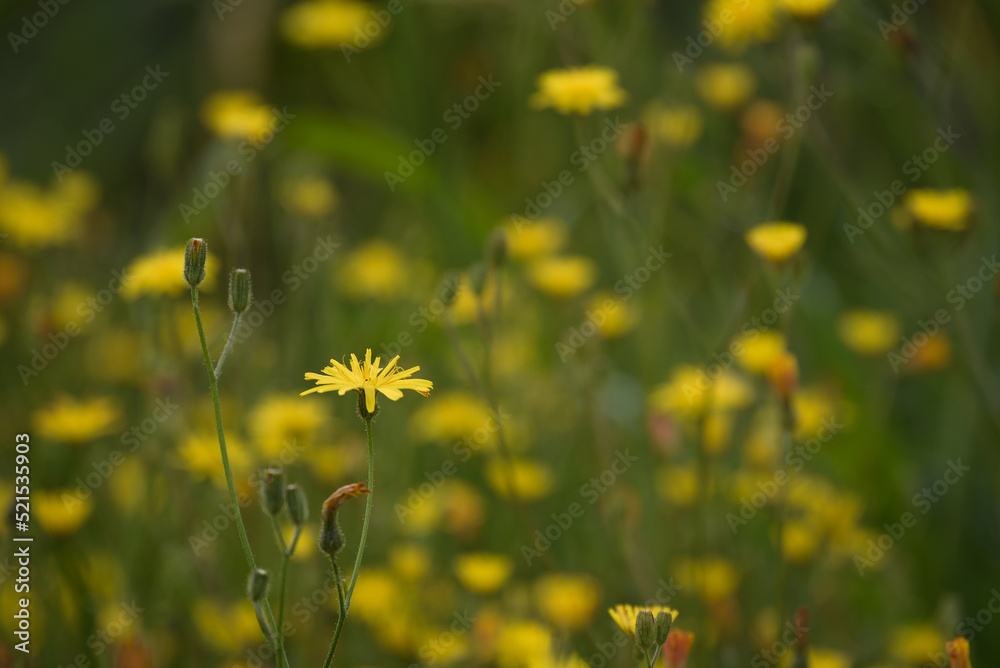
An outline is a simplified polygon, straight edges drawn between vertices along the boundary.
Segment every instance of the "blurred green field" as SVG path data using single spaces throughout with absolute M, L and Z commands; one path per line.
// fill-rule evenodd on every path
M 0 356 L 3 370 L 1 494 L 9 519 L 0 530 L 0 666 L 115 668 L 323 666 L 339 619 L 338 585 L 328 555 L 336 512 L 344 544 L 336 556 L 343 581 L 352 577 L 367 501 L 372 503 L 364 557 L 332 666 L 627 667 L 656 662 L 666 668 L 859 668 L 992 665 L 1000 656 L 992 623 L 1000 608 L 1000 382 L 997 175 L 1000 171 L 1000 4 L 970 0 L 709 0 L 692 4 L 602 0 L 338 0 L 105 3 L 12 0 L 0 8 L 7 42 L 0 66 L 5 93 L 0 151 Z M 237 514 L 224 471 L 208 374 L 185 274 L 185 243 L 196 237 L 209 248 L 198 305 L 213 366 L 231 343 L 217 380 Z M 351 355 L 363 376 L 370 363 L 410 370 L 433 385 L 382 382 L 373 430 L 375 479 L 369 480 L 365 410 L 352 386 Z M 276 519 L 283 542 L 296 540 L 281 597 L 282 550 L 263 502 L 267 468 L 278 468 L 307 498 L 308 520 L 283 505 Z M 644 656 L 633 641 L 634 611 L 608 611 L 623 604 L 676 610 L 671 638 Z M 240 516 L 257 565 L 270 573 L 269 609 L 249 601 Z M 254 299 L 235 324 L 227 296 L 233 268 L 249 269 Z M 286 664 L 261 633 L 283 621 Z M 346 391 L 300 395 L 315 386 L 320 373 Z M 25 535 L 32 538 L 27 576 L 18 560 Z

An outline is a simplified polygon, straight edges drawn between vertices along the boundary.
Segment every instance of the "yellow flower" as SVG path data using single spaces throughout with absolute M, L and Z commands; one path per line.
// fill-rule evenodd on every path
M 528 620 L 513 620 L 504 623 L 500 631 L 497 643 L 497 663 L 503 668 L 529 668 L 539 657 L 549 655 L 552 650 L 552 634 L 550 630 L 537 622 Z
M 550 296 L 559 299 L 566 299 L 579 294 L 589 288 L 596 279 L 596 268 L 593 262 L 588 258 L 576 256 L 554 256 L 534 261 L 528 268 L 528 277 L 535 287 Z
M 612 109 L 620 106 L 625 102 L 626 94 L 618 85 L 618 73 L 610 68 L 591 65 L 577 68 L 550 70 L 540 75 L 537 82 L 538 90 L 531 98 L 530 103 L 535 108 L 555 108 L 559 113 L 587 115 L 596 109 Z
M 297 215 L 308 218 L 320 218 L 329 214 L 335 209 L 339 201 L 339 195 L 333 184 L 328 180 L 319 176 L 310 176 L 292 180 L 284 184 L 281 194 L 281 203 L 289 211 Z
M 817 648 L 810 648 L 808 654 L 808 666 L 811 668 L 851 668 L 853 661 L 848 657 L 842 653 L 827 649 Z
M 304 402 L 291 397 L 272 395 L 256 405 L 250 413 L 250 429 L 259 451 L 270 457 L 276 456 L 289 444 L 307 446 L 312 444 L 316 431 L 323 423 L 324 416 L 320 405 L 312 401 Z
M 918 189 L 909 191 L 904 200 L 904 207 L 916 221 L 930 228 L 958 231 L 965 229 L 973 207 L 973 201 L 971 196 L 966 190 L 960 189 L 944 190 Z
M 546 466 L 538 462 L 526 459 L 514 459 L 510 466 L 501 458 L 495 458 L 488 465 L 486 471 L 486 479 L 495 492 L 504 498 L 508 498 L 509 490 L 508 486 L 512 479 L 515 494 L 518 499 L 526 501 L 532 501 L 546 496 L 551 492 L 554 482 L 554 477 L 551 470 Z
M 503 226 L 506 233 L 507 251 L 512 260 L 529 260 L 550 255 L 561 249 L 565 243 L 568 236 L 568 231 L 564 222 L 558 218 L 545 217 L 532 221 L 511 221 Z
M 626 604 L 619 604 L 608 610 L 609 614 L 619 627 L 631 638 L 635 639 L 635 631 L 636 619 L 640 611 L 650 611 L 655 619 L 661 611 L 671 615 L 673 620 L 675 620 L 679 612 L 670 608 L 662 606 L 637 606 Z
M 893 348 L 900 336 L 900 325 L 895 316 L 890 313 L 871 310 L 855 310 L 846 313 L 841 316 L 838 323 L 838 330 L 841 340 L 852 350 L 863 355 L 882 355 Z
M 741 347 L 737 360 L 740 366 L 753 373 L 764 374 L 770 369 L 775 360 L 782 356 L 786 350 L 786 342 L 784 336 L 779 332 L 772 330 L 763 330 L 749 333 L 737 340 Z
M 405 581 L 410 582 L 423 580 L 429 572 L 431 567 L 430 558 L 427 549 L 414 543 L 400 543 L 391 548 L 388 555 L 388 560 L 393 572 Z
M 351 599 L 351 613 L 356 612 L 361 619 L 370 623 L 381 622 L 384 617 L 395 615 L 403 604 L 400 597 L 405 587 L 388 571 L 381 568 L 364 569 L 359 573 L 354 594 Z M 338 602 L 337 596 L 333 595 L 330 601 L 330 606 L 337 610 Z
M 238 652 L 243 646 L 259 637 L 260 632 L 253 607 L 247 602 L 242 601 L 225 606 L 213 600 L 203 598 L 196 601 L 192 610 L 191 618 L 203 639 L 212 646 L 221 651 Z
M 945 639 L 934 624 L 912 624 L 898 627 L 893 631 L 890 642 L 891 653 L 896 658 L 907 664 L 919 664 L 925 662 L 928 656 L 936 654 L 940 652 L 941 647 L 945 645 Z
M 224 470 L 217 438 L 215 432 L 207 432 L 203 434 L 191 433 L 185 438 L 177 452 L 182 467 L 194 473 L 196 477 L 212 480 L 218 482 L 223 479 Z M 246 470 L 251 462 L 244 445 L 232 435 L 228 433 L 226 441 L 231 467 L 235 470 Z
M 828 11 L 837 0 L 781 0 L 781 4 L 786 11 L 797 18 L 810 20 L 815 19 Z
M 628 302 L 617 295 L 608 291 L 602 291 L 593 295 L 590 299 L 586 311 L 596 316 L 597 329 L 601 337 L 605 339 L 611 339 L 621 337 L 633 329 L 639 319 L 637 311 Z
M 709 556 L 698 559 L 682 559 L 677 562 L 676 567 L 677 578 L 683 587 L 690 587 L 696 591 L 709 603 L 718 601 L 731 595 L 739 584 L 740 576 L 734 563 L 721 557 Z
M 730 111 L 740 106 L 752 96 L 757 86 L 757 81 L 755 75 L 747 66 L 736 63 L 731 64 L 719 63 L 713 63 L 705 66 L 698 71 L 695 78 L 695 88 L 699 95 L 711 106 L 724 111 Z
M 33 418 L 35 428 L 41 436 L 55 440 L 78 444 L 112 433 L 120 423 L 121 413 L 119 407 L 112 399 L 104 397 L 86 400 L 76 400 L 63 395 L 45 408 L 35 411 Z
M 491 415 L 485 403 L 476 396 L 466 392 L 456 391 L 439 394 L 416 411 L 411 418 L 411 428 L 416 438 L 426 441 L 455 441 L 466 437 L 484 435 L 482 442 L 477 438 L 477 446 L 491 443 L 495 440 L 494 432 L 489 428 L 496 423 L 491 422 Z
M 725 371 L 713 381 L 703 369 L 689 365 L 682 365 L 674 369 L 668 382 L 653 389 L 648 399 L 649 408 L 655 412 L 672 414 L 687 418 L 698 417 L 710 410 L 719 411 L 741 408 L 752 402 L 754 395 L 752 386 L 739 375 L 730 371 Z
M 904 368 L 910 372 L 923 372 L 939 370 L 945 367 L 949 364 L 951 356 L 951 344 L 947 335 L 940 331 L 928 336 L 927 341 L 923 346 L 918 347 L 915 355 L 906 363 Z
M 551 574 L 540 577 L 535 584 L 535 592 L 538 608 L 544 618 L 555 627 L 575 631 L 585 628 L 593 616 L 600 599 L 600 589 L 595 579 L 588 575 Z
M 745 2 L 738 0 L 710 0 L 705 7 L 704 16 L 706 21 L 720 25 L 722 29 L 718 37 L 719 44 L 725 48 L 737 51 L 745 47 L 748 43 L 768 41 L 773 35 L 776 22 L 776 8 L 774 0 L 750 0 Z
M 465 588 L 477 594 L 488 595 L 495 593 L 507 581 L 513 570 L 513 564 L 507 555 L 481 552 L 463 554 L 456 558 L 454 565 L 455 573 L 458 579 Z
M 200 111 L 202 123 L 220 138 L 260 139 L 269 128 L 275 115 L 272 107 L 262 102 L 261 98 L 255 92 L 240 90 L 216 92 L 204 101 Z
M 76 491 L 71 489 L 42 491 L 32 492 L 31 507 L 32 515 L 46 532 L 54 536 L 62 536 L 74 533 L 86 522 L 93 510 L 93 496 L 81 499 L 76 495 Z
M 78 238 L 85 215 L 94 208 L 100 196 L 100 189 L 95 179 L 84 172 L 76 171 L 63 176 L 61 183 L 46 192 L 32 183 L 14 180 L 0 185 L 0 231 L 9 235 L 12 242 L 26 248 L 40 248 L 65 244 Z
M 782 532 L 782 551 L 786 559 L 791 563 L 800 564 L 808 563 L 814 558 L 819 548 L 821 536 L 815 524 L 802 520 L 797 520 L 786 523 Z
M 673 148 L 686 148 L 695 143 L 702 134 L 704 123 L 701 113 L 698 108 L 692 105 L 665 107 L 658 105 L 651 105 L 644 115 L 644 122 L 652 136 L 667 146 Z
M 763 258 L 777 264 L 781 264 L 797 253 L 804 243 L 807 237 L 807 231 L 805 227 L 796 223 L 781 221 L 758 224 L 745 233 L 745 241 L 753 251 Z
M 184 256 L 184 247 L 159 250 L 137 258 L 125 269 L 121 296 L 128 301 L 133 301 L 144 295 L 153 297 L 174 296 L 188 291 L 189 287 L 183 276 Z M 206 280 L 198 287 L 202 290 L 209 288 L 214 282 L 218 266 L 217 258 L 209 256 L 206 265 Z
M 373 36 L 364 30 L 367 23 L 373 21 L 373 10 L 368 4 L 351 0 L 310 0 L 295 5 L 285 10 L 280 19 L 282 34 L 291 42 L 305 48 L 340 48 L 345 45 L 358 48 L 364 48 L 380 41 L 385 34 L 385 30 L 380 30 Z M 365 39 L 359 39 L 359 35 L 363 35 Z
M 963 637 L 958 637 L 947 643 L 946 647 L 950 662 L 950 668 L 971 668 L 969 653 L 969 645 L 967 640 Z
M 433 382 L 409 377 L 420 369 L 419 365 L 405 370 L 396 366 L 399 356 L 394 357 L 384 368 L 380 368 L 380 357 L 376 357 L 373 364 L 371 360 L 371 349 L 367 349 L 363 365 L 359 363 L 355 355 L 351 354 L 350 368 L 335 360 L 330 360 L 332 366 L 324 368 L 322 374 L 307 372 L 304 379 L 316 381 L 317 386 L 300 393 L 300 397 L 313 392 L 324 393 L 336 390 L 341 397 L 349 390 L 355 390 L 363 397 L 368 414 L 374 414 L 376 407 L 376 394 L 380 393 L 392 401 L 396 401 L 402 397 L 404 389 L 413 390 L 424 396 L 429 396 Z
M 346 256 L 335 273 L 337 287 L 346 295 L 354 300 L 373 299 L 389 300 L 400 296 L 410 284 L 411 277 L 406 256 L 396 247 L 380 239 L 375 239 L 355 249 Z
M 661 497 L 674 506 L 683 507 L 692 507 L 698 499 L 699 483 L 698 473 L 693 465 L 671 465 L 659 469 L 655 478 L 657 491 Z

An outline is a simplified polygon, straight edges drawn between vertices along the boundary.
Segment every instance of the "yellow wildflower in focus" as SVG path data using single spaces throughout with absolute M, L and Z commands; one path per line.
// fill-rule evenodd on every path
M 782 532 L 782 552 L 787 561 L 794 564 L 806 564 L 815 557 L 820 545 L 821 536 L 815 525 L 808 521 L 799 520 L 786 522 Z
M 946 648 L 950 663 L 950 668 L 971 668 L 969 653 L 969 645 L 967 639 L 963 637 L 958 637 L 946 644 Z
M 185 249 L 181 248 L 158 250 L 135 259 L 125 270 L 121 296 L 128 301 L 133 301 L 143 296 L 157 297 L 174 296 L 186 293 L 190 289 L 183 276 L 184 259 Z M 217 259 L 210 255 L 207 260 L 205 281 L 199 286 L 200 291 L 209 289 L 214 282 L 218 267 Z
M 32 518 L 48 533 L 54 536 L 62 536 L 74 533 L 87 521 L 93 510 L 93 496 L 81 499 L 77 496 L 75 489 L 65 489 L 48 491 L 33 491 L 31 497 L 31 508 Z
M 507 555 L 480 552 L 463 554 L 456 558 L 454 565 L 455 574 L 462 585 L 468 590 L 481 595 L 491 595 L 500 589 L 507 580 L 513 571 L 513 563 Z
M 430 557 L 426 548 L 414 543 L 399 543 L 390 548 L 388 555 L 388 562 L 393 572 L 404 581 L 411 582 L 423 580 L 431 570 Z
M 672 505 L 684 508 L 693 506 L 698 501 L 699 485 L 698 474 L 694 465 L 671 465 L 660 468 L 657 472 L 655 479 L 657 491 L 662 498 Z
M 415 438 L 425 441 L 451 442 L 472 436 L 478 446 L 494 442 L 497 423 L 484 402 L 478 396 L 462 391 L 454 391 L 439 394 L 416 411 L 411 418 L 410 426 Z
M 502 624 L 497 645 L 497 663 L 503 668 L 529 668 L 539 657 L 549 655 L 552 649 L 552 635 L 551 631 L 537 622 L 528 620 L 513 620 Z
M 609 614 L 619 627 L 623 631 L 631 638 L 635 639 L 635 631 L 636 619 L 639 613 L 643 611 L 649 611 L 655 619 L 661 611 L 671 615 L 675 621 L 679 612 L 668 607 L 660 606 L 639 606 L 627 604 L 618 604 L 608 610 Z
M 328 179 L 318 176 L 310 176 L 293 179 L 283 185 L 281 192 L 281 202 L 285 209 L 297 215 L 307 218 L 320 218 L 329 214 L 335 209 L 339 202 L 339 195 L 335 187 Z
M 66 395 L 55 400 L 45 408 L 35 411 L 32 417 L 35 428 L 41 436 L 55 440 L 78 444 L 112 433 L 120 423 L 121 412 L 116 402 L 106 397 L 91 399 L 76 400 Z
M 892 349 L 900 337 L 900 325 L 896 317 L 890 313 L 871 310 L 855 310 L 843 314 L 838 320 L 838 332 L 842 341 L 853 351 L 863 355 L 881 355 Z
M 776 264 L 781 264 L 797 253 L 804 243 L 807 237 L 807 231 L 805 227 L 799 224 L 785 221 L 777 221 L 757 225 L 745 233 L 745 240 L 752 250 L 761 257 Z
M 780 332 L 772 330 L 759 330 L 748 333 L 737 340 L 741 346 L 737 361 L 739 365 L 751 373 L 764 374 L 771 367 L 775 360 L 786 352 L 786 342 L 784 337 Z
M 609 291 L 601 291 L 591 297 L 586 309 L 588 321 L 595 322 L 599 335 L 606 340 L 621 337 L 633 329 L 639 320 L 637 311 L 628 301 Z
M 677 579 L 683 587 L 690 587 L 696 591 L 709 603 L 718 601 L 728 597 L 734 593 L 739 583 L 740 575 L 734 563 L 724 558 L 715 556 L 710 556 L 698 559 L 682 559 L 677 562 L 676 567 Z
M 533 221 L 512 221 L 504 225 L 508 255 L 513 260 L 529 260 L 550 255 L 561 249 L 564 245 L 568 237 L 567 225 L 559 218 L 543 217 Z
M 197 478 L 210 479 L 217 483 L 223 480 L 224 469 L 215 431 L 202 434 L 192 433 L 185 438 L 177 452 L 180 460 L 180 465 L 194 474 Z M 241 442 L 230 434 L 227 434 L 226 443 L 231 466 L 235 470 L 245 470 L 252 464 L 246 448 Z
M 235 90 L 233 91 L 222 91 L 212 94 L 201 106 L 200 117 L 206 127 L 221 138 L 252 139 L 261 138 L 270 127 L 275 115 L 273 108 L 263 102 L 257 93 L 251 91 Z
M 776 4 L 774 0 L 709 0 L 704 9 L 705 22 L 721 25 L 721 31 L 717 39 L 720 45 L 724 48 L 736 51 L 743 49 L 747 44 L 755 42 L 766 42 L 773 36 L 776 25 Z
M 753 72 L 747 66 L 736 63 L 729 64 L 721 63 L 715 63 L 704 66 L 697 72 L 694 83 L 697 93 L 708 105 L 723 111 L 730 111 L 740 106 L 752 96 L 757 87 L 757 79 Z
M 420 369 L 418 365 L 405 370 L 397 366 L 398 354 L 384 368 L 380 368 L 381 357 L 376 357 L 373 364 L 371 357 L 371 349 L 367 349 L 363 365 L 359 363 L 356 356 L 351 353 L 350 368 L 335 360 L 330 360 L 331 366 L 324 368 L 322 374 L 309 372 L 305 374 L 305 380 L 315 380 L 316 386 L 300 393 L 300 397 L 314 392 L 323 393 L 336 390 L 341 397 L 348 391 L 355 390 L 365 401 L 365 407 L 368 413 L 374 415 L 376 407 L 376 394 L 380 393 L 391 401 L 398 401 L 403 395 L 402 389 L 413 390 L 426 397 L 433 387 L 433 382 L 409 377 Z
M 309 0 L 292 6 L 284 11 L 280 19 L 281 32 L 287 40 L 304 48 L 333 48 L 340 49 L 345 46 L 358 49 L 370 46 L 381 40 L 385 33 L 380 25 L 374 35 L 364 29 L 367 23 L 374 21 L 372 7 L 365 3 L 352 0 Z
M 919 223 L 927 227 L 943 230 L 961 231 L 965 229 L 973 208 L 973 201 L 969 192 L 962 189 L 943 190 L 921 189 L 916 189 L 908 192 L 904 199 L 904 206 L 910 215 Z
M 945 643 L 945 638 L 934 624 L 927 624 L 917 624 L 900 626 L 893 631 L 890 641 L 890 652 L 897 659 L 908 664 L 921 664 L 925 662 L 928 656 L 939 654 Z
M 669 107 L 665 107 L 658 105 L 651 105 L 643 115 L 643 121 L 650 134 L 656 139 L 671 148 L 682 149 L 693 145 L 700 137 L 703 130 L 704 122 L 700 111 L 694 105 L 684 105 Z
M 535 583 L 535 595 L 539 611 L 548 622 L 557 628 L 575 631 L 585 628 L 593 617 L 600 599 L 600 588 L 596 580 L 589 575 L 555 574 L 541 576 Z
M 531 96 L 530 103 L 535 108 L 543 108 L 552 107 L 560 113 L 586 115 L 597 109 L 611 109 L 621 106 L 626 98 L 626 93 L 618 85 L 618 73 L 610 68 L 592 65 L 578 68 L 550 70 L 540 75 L 537 81 L 538 91 Z
M 836 0 L 780 0 L 780 3 L 784 10 L 797 18 L 809 20 L 813 20 L 824 14 L 835 4 Z
M 517 498 L 524 501 L 533 501 L 547 496 L 552 490 L 554 483 L 554 476 L 551 470 L 545 465 L 535 461 L 526 459 L 514 459 L 509 467 L 506 460 L 499 458 L 495 458 L 487 465 L 486 472 L 487 481 L 497 494 L 504 498 L 508 498 L 508 483 L 513 482 L 514 491 Z
M 528 268 L 528 278 L 537 289 L 554 298 L 561 299 L 566 299 L 577 295 L 591 287 L 596 279 L 597 270 L 594 264 L 590 259 L 579 256 L 554 256 L 534 261 Z
M 380 239 L 374 239 L 348 253 L 335 271 L 335 281 L 337 288 L 347 296 L 356 300 L 372 299 L 387 300 L 395 299 L 402 295 L 411 282 L 408 258 L 397 247 Z
M 290 445 L 306 447 L 312 444 L 316 432 L 323 423 L 324 419 L 323 410 L 319 403 L 311 401 L 302 401 L 293 396 L 271 395 L 260 402 L 250 412 L 250 430 L 259 451 L 268 457 L 275 457 Z

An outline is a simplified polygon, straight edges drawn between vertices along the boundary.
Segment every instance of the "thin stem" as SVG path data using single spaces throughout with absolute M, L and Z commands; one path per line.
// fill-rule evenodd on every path
M 230 500 L 235 518 L 235 522 L 247 563 L 251 571 L 257 570 L 256 564 L 242 518 L 242 514 L 237 500 L 224 432 L 217 381 L 203 326 L 200 312 L 197 287 L 191 286 L 191 294 L 194 314 L 210 384 L 210 389 L 213 400 L 218 439 Z M 269 602 L 265 598 L 263 605 L 265 616 L 270 625 L 274 627 L 275 621 Z M 284 665 L 288 666 L 287 656 L 282 652 L 281 657 L 284 661 Z M 268 636 L 268 641 L 274 645 L 274 639 Z
M 285 597 L 288 567 L 291 555 L 294 550 L 294 543 L 297 539 L 300 527 L 296 527 L 296 533 L 293 539 L 293 544 L 290 549 L 286 544 L 276 515 L 271 515 L 272 524 L 274 528 L 279 544 L 282 550 L 282 562 L 279 586 L 279 608 L 277 622 L 277 631 L 276 635 L 277 639 L 279 654 L 284 652 L 284 635 L 283 625 L 284 619 Z
M 339 601 L 340 611 L 338 622 L 323 668 L 328 668 L 331 664 L 335 649 L 339 639 L 347 613 L 347 608 L 343 588 L 342 578 L 339 566 L 335 559 L 331 559 L 334 570 Z
M 216 378 L 220 375 L 224 363 L 234 344 L 238 327 L 240 323 L 241 317 L 241 313 L 235 313 L 233 323 L 230 333 L 223 351 L 218 361 L 214 371 Z

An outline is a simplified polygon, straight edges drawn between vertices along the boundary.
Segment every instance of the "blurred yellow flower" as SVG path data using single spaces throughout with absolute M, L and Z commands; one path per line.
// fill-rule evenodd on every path
M 137 258 L 130 263 L 123 273 L 124 277 L 121 296 L 128 301 L 133 301 L 143 296 L 157 297 L 181 295 L 190 289 L 183 276 L 184 258 L 184 247 L 158 250 Z M 210 289 L 214 282 L 218 267 L 217 259 L 210 255 L 207 260 L 205 281 L 198 287 L 202 290 Z
M 380 239 L 374 239 L 354 249 L 345 256 L 335 272 L 335 283 L 339 290 L 352 299 L 359 300 L 369 299 L 392 300 L 402 295 L 410 283 L 409 264 L 408 258 L 395 246 Z
M 430 573 L 431 563 L 427 549 L 420 545 L 408 542 L 396 544 L 390 548 L 388 555 L 388 562 L 393 572 L 405 582 L 413 582 L 422 580 Z
M 784 526 L 782 533 L 782 552 L 787 561 L 794 564 L 806 564 L 815 557 L 820 545 L 821 535 L 815 524 L 804 520 L 788 521 Z
M 678 615 L 678 611 L 665 606 L 639 606 L 627 604 L 618 604 L 608 610 L 609 614 L 622 631 L 624 631 L 631 638 L 635 639 L 635 631 L 636 619 L 639 613 L 643 611 L 650 611 L 655 618 L 661 611 L 671 615 L 675 621 Z
M 370 415 L 374 415 L 376 408 L 376 394 L 380 393 L 391 401 L 398 401 L 403 395 L 402 390 L 412 390 L 427 397 L 434 384 L 427 380 L 409 377 L 421 368 L 416 366 L 406 369 L 397 366 L 398 355 L 391 359 L 384 368 L 380 367 L 381 357 L 376 357 L 372 363 L 371 349 L 366 349 L 364 361 L 362 365 L 352 352 L 349 367 L 340 362 L 330 359 L 331 366 L 323 368 L 323 373 L 304 373 L 305 380 L 315 380 L 316 386 L 300 393 L 302 397 L 313 392 L 322 393 L 337 391 L 340 396 L 353 389 L 365 400 L 365 408 Z
M 605 339 L 611 339 L 621 337 L 633 329 L 639 320 L 638 312 L 630 303 L 621 297 L 609 291 L 601 291 L 590 297 L 586 310 L 588 319 L 597 323 L 597 329 L 600 336 Z
M 947 367 L 950 362 L 952 349 L 950 340 L 944 332 L 940 331 L 928 336 L 926 343 L 922 346 L 917 347 L 916 352 L 905 366 L 905 370 L 912 373 L 934 371 Z
M 54 536 L 62 536 L 74 533 L 85 523 L 92 513 L 94 504 L 93 497 L 79 498 L 74 489 L 63 489 L 59 490 L 45 490 L 33 491 L 31 497 L 31 508 L 32 518 L 48 533 Z
M 610 68 L 591 65 L 577 68 L 549 70 L 540 75 L 537 81 L 538 91 L 532 95 L 530 102 L 533 107 L 540 108 L 552 107 L 562 114 L 575 114 L 586 115 L 597 109 L 610 109 L 621 106 L 626 98 L 626 93 L 618 85 L 618 73 Z
M 445 501 L 444 502 L 445 528 L 449 533 L 468 538 L 476 534 L 481 528 L 485 520 L 484 502 L 482 496 L 475 487 L 458 480 L 451 480 L 444 488 Z
M 383 568 L 366 568 L 361 571 L 356 582 L 356 587 L 351 599 L 351 613 L 357 613 L 360 618 L 369 623 L 380 622 L 384 616 L 396 614 L 403 606 L 401 599 L 404 589 L 399 581 L 387 570 Z M 330 604 L 333 609 L 338 609 L 337 595 L 333 595 L 330 600 Z
M 812 647 L 808 653 L 808 666 L 811 668 L 851 668 L 853 661 L 845 654 L 835 651 L 827 649 Z M 791 666 L 791 660 L 787 663 Z
M 777 221 L 756 225 L 745 233 L 745 240 L 752 250 L 763 258 L 777 264 L 783 263 L 798 252 L 807 238 L 807 232 L 805 227 L 799 224 L 785 221 Z
M 839 407 L 837 399 L 827 388 L 813 386 L 801 388 L 793 397 L 792 404 L 794 408 L 796 421 L 795 434 L 797 438 L 806 439 L 817 436 L 821 429 L 832 419 L 838 419 Z
M 696 74 L 694 82 L 695 88 L 699 96 L 709 105 L 723 111 L 730 111 L 740 106 L 752 96 L 757 87 L 757 79 L 753 72 L 747 66 L 737 63 L 714 63 L 702 67 Z
M 535 583 L 535 595 L 539 611 L 548 622 L 557 628 L 575 631 L 585 628 L 593 616 L 600 600 L 600 588 L 598 583 L 592 576 L 571 574 L 553 573 L 539 578 Z
M 705 21 L 722 27 L 717 39 L 722 48 L 739 51 L 751 42 L 766 42 L 773 36 L 776 25 L 776 5 L 774 0 L 709 0 L 705 6 L 704 13 Z
M 415 411 L 410 422 L 410 427 L 415 438 L 425 441 L 452 442 L 468 437 L 475 437 L 476 445 L 486 445 L 495 441 L 496 423 L 485 403 L 475 395 L 465 391 L 452 391 L 438 394 Z
M 262 399 L 249 413 L 250 430 L 259 451 L 268 457 L 276 457 L 290 445 L 305 447 L 312 445 L 316 432 L 324 422 L 324 413 L 320 404 L 313 401 L 303 401 L 294 396 L 285 396 L 275 394 Z
M 751 373 L 764 374 L 771 367 L 775 360 L 786 352 L 786 343 L 784 335 L 774 330 L 757 330 L 740 337 L 738 341 L 741 346 L 741 351 L 737 359 L 739 365 Z
M 655 479 L 657 492 L 662 498 L 672 505 L 685 508 L 693 506 L 698 499 L 699 487 L 698 475 L 695 466 L 687 464 L 662 466 L 657 472 Z
M 695 105 L 662 106 L 657 103 L 647 108 L 643 116 L 643 121 L 652 136 L 670 148 L 682 149 L 693 145 L 701 136 L 704 124 L 701 112 Z
M 191 619 L 205 642 L 220 651 L 237 652 L 246 644 L 259 638 L 260 632 L 253 606 L 246 600 L 227 605 L 202 597 L 195 602 L 191 614 Z
M 454 564 L 454 568 L 456 576 L 462 585 L 468 590 L 481 595 L 491 595 L 500 589 L 507 580 L 513 571 L 513 563 L 507 555 L 500 554 L 479 552 L 462 554 L 457 557 Z
M 198 433 L 191 433 L 186 436 L 177 452 L 180 466 L 194 474 L 196 478 L 209 479 L 217 483 L 224 480 L 223 476 L 224 470 L 216 433 L 214 432 Z M 226 434 L 226 442 L 231 468 L 242 471 L 249 468 L 251 461 L 246 448 L 231 432 Z
M 928 657 L 940 653 L 946 642 L 945 638 L 935 625 L 928 623 L 899 626 L 893 630 L 889 643 L 891 654 L 897 659 L 908 664 L 923 664 Z
M 836 0 L 780 0 L 781 4 L 786 11 L 797 18 L 810 20 L 815 19 L 825 13 L 835 4 Z
M 32 417 L 35 428 L 41 436 L 55 440 L 78 444 L 112 433 L 117 429 L 121 419 L 121 412 L 119 406 L 113 399 L 106 397 L 76 400 L 68 396 L 60 396 L 44 408 L 35 411 Z
M 373 8 L 366 3 L 353 0 L 309 0 L 292 6 L 284 11 L 280 19 L 281 32 L 287 40 L 304 48 L 342 48 L 346 45 L 352 48 L 364 48 L 374 44 L 381 40 L 385 33 L 381 26 L 376 23 L 378 31 L 365 31 L 366 24 L 373 21 Z
M 528 278 L 537 289 L 554 298 L 564 299 L 576 296 L 590 287 L 596 279 L 597 270 L 594 264 L 590 259 L 579 256 L 553 256 L 535 261 L 528 267 Z
M 508 222 L 503 227 L 506 234 L 507 250 L 511 260 L 529 260 L 553 254 L 563 247 L 568 237 L 567 225 L 559 218 L 543 217 L 532 221 L 521 220 Z
M 736 566 L 733 562 L 719 556 L 708 556 L 697 559 L 682 559 L 677 562 L 675 568 L 678 582 L 685 587 L 690 587 L 699 593 L 706 602 L 715 602 L 728 597 L 734 593 L 740 581 L 740 576 Z
M 653 388 L 647 401 L 651 410 L 655 412 L 671 414 L 686 418 L 699 417 L 707 411 L 724 411 L 746 407 L 753 401 L 754 395 L 753 387 L 737 373 L 727 370 L 712 379 L 704 369 L 690 365 L 680 365 L 673 370 L 668 382 Z
M 961 189 L 944 190 L 916 189 L 907 193 L 904 199 L 904 207 L 918 223 L 930 228 L 959 231 L 966 228 L 968 220 L 973 208 L 973 200 L 971 195 L 968 191 Z
M 66 244 L 78 238 L 85 215 L 95 207 L 100 196 L 100 188 L 93 177 L 82 171 L 74 171 L 63 176 L 61 183 L 46 191 L 31 183 L 14 180 L 4 183 L 0 189 L 0 233 L 7 233 L 14 244 L 27 248 L 41 248 Z
M 529 459 L 514 459 L 509 466 L 503 458 L 494 458 L 488 464 L 486 470 L 487 481 L 497 494 L 506 499 L 509 492 L 508 486 L 512 481 L 516 497 L 521 500 L 532 501 L 545 497 L 551 492 L 555 480 L 552 471 L 544 464 Z
M 863 355 L 881 355 L 892 349 L 898 341 L 900 336 L 900 325 L 898 320 L 892 313 L 865 309 L 860 309 L 844 313 L 838 320 L 838 332 L 842 341 L 853 351 Z
M 552 650 L 552 634 L 550 630 L 537 622 L 528 620 L 513 620 L 504 622 L 501 628 L 497 645 L 497 663 L 503 668 L 530 668 L 535 661 L 540 657 L 549 655 Z
M 339 202 L 339 195 L 333 184 L 327 179 L 320 176 L 309 176 L 291 179 L 283 185 L 281 192 L 281 204 L 292 213 L 307 218 L 320 218 L 329 214 L 336 208 Z
M 258 139 L 269 129 L 275 114 L 272 107 L 264 103 L 258 94 L 252 91 L 240 90 L 215 92 L 203 102 L 200 112 L 201 120 L 208 129 L 221 138 Z

